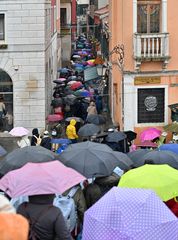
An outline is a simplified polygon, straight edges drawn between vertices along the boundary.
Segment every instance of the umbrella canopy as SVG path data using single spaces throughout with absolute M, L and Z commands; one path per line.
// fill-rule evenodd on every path
M 143 142 L 142 142 L 136 145 L 136 146 L 141 147 L 147 147 L 152 148 L 156 148 L 159 146 L 155 143 L 150 141 L 145 141 Z
M 77 90 L 74 94 L 77 96 L 87 97 L 91 97 L 91 93 L 89 91 L 85 90 L 84 90 L 80 89 L 82 90 Z
M 78 132 L 78 135 L 82 137 L 89 137 L 94 135 L 100 132 L 100 127 L 96 126 L 98 125 L 92 124 L 86 124 L 80 128 Z
M 126 134 L 128 141 L 134 141 L 132 140 L 136 139 L 137 135 L 138 134 L 130 130 L 128 131 L 124 131 L 125 135 Z
M 123 170 L 128 170 L 132 164 L 132 162 L 125 154 L 118 152 L 113 151 L 111 148 L 104 144 L 102 144 L 88 141 L 86 142 L 78 143 L 69 145 L 67 149 L 60 155 L 60 161 L 66 165 L 67 166 L 72 168 L 76 170 L 88 178 L 95 177 L 110 176 L 116 166 L 118 166 Z
M 60 78 L 53 81 L 53 82 L 57 84 L 61 84 L 66 81 L 66 78 Z
M 77 83 L 77 81 L 70 81 L 66 84 L 69 85 L 71 85 L 75 83 Z
M 69 117 L 65 119 L 66 122 L 70 122 L 73 118 L 76 122 L 83 123 L 84 123 L 83 119 L 82 119 L 78 117 Z
M 165 131 L 169 132 L 173 132 L 178 133 L 178 122 L 174 122 L 172 123 L 167 125 L 163 127 Z
M 3 175 L 12 170 L 17 169 L 23 166 L 27 163 L 29 162 L 33 162 L 37 163 L 51 161 L 55 159 L 56 155 L 51 151 L 45 148 L 38 146 L 30 146 L 28 147 L 27 147 L 16 149 L 10 153 L 1 161 L 0 162 L 0 174 Z
M 52 106 L 55 108 L 63 105 L 63 99 L 61 98 L 56 98 L 52 100 L 51 105 Z
M 98 202 L 85 212 L 82 240 L 111 240 L 115 239 L 120 240 L 176 240 L 178 236 L 178 223 L 177 219 L 174 215 L 159 198 L 152 190 L 135 189 L 121 188 L 113 187 L 110 191 L 103 196 Z
M 147 141 L 148 140 L 152 140 L 158 137 L 160 137 L 161 133 L 162 132 L 158 129 L 154 128 L 149 128 L 145 130 L 140 134 L 140 138 L 141 142 Z
M 71 90 L 75 90 L 83 87 L 83 84 L 79 81 L 70 85 Z
M 52 114 L 47 116 L 47 121 L 50 122 L 57 122 L 63 120 L 63 115 L 61 114 Z
M 53 139 L 52 138 L 51 143 L 58 144 L 62 144 L 60 145 L 66 144 L 67 145 L 71 143 L 72 142 L 68 139 L 61 138 L 57 139 L 55 139 L 57 138 Z
M 72 58 L 76 59 L 81 58 L 80 55 L 72 55 Z
M 170 151 L 151 151 L 147 153 L 142 157 L 142 159 L 145 163 L 145 161 L 150 161 L 154 163 L 152 164 L 167 164 L 172 167 L 176 169 L 178 169 L 178 155 Z
M 127 172 L 122 176 L 118 185 L 118 186 L 122 187 L 135 188 L 139 188 L 150 189 L 154 190 L 163 201 L 167 201 L 177 196 L 178 196 L 178 171 L 165 164 L 166 165 L 149 165 L 147 164 L 145 165 L 135 169 L 133 169 Z
M 0 144 L 0 157 L 1 157 L 7 154 L 7 152 Z
M 130 152 L 127 154 L 130 159 L 132 160 L 134 168 L 135 167 L 139 167 L 145 164 L 145 160 L 143 160 L 144 155 L 150 152 L 150 150 L 148 149 L 138 149 L 138 150 L 131 152 Z
M 120 132 L 116 131 L 118 132 L 113 132 L 109 133 L 107 137 L 106 136 L 106 141 L 109 142 L 116 142 L 116 143 L 125 139 L 127 138 L 125 137 L 127 137 L 125 133 L 121 132 Z
M 10 134 L 13 136 L 21 137 L 22 136 L 28 135 L 29 131 L 23 127 L 16 127 L 12 129 L 9 133 Z
M 178 154 L 178 144 L 174 143 L 170 144 L 162 144 L 159 148 L 159 150 L 163 151 L 161 150 L 167 150 L 172 152 Z
M 65 103 L 69 105 L 73 105 L 77 99 L 77 97 L 75 95 L 71 94 L 67 95 L 67 96 L 63 98 Z
M 60 193 L 61 194 L 70 188 L 81 182 L 85 180 L 83 176 L 74 170 L 70 168 L 68 168 L 58 161 L 52 161 L 54 162 L 38 163 L 28 163 L 24 166 L 18 170 L 14 170 L 6 174 L 0 181 L 0 189 L 6 192 L 11 198 L 22 196 L 26 196 L 46 194 Z
M 101 116 L 103 115 L 94 114 L 90 114 L 87 118 L 87 122 L 92 123 L 97 125 L 101 125 L 106 123 L 106 121 L 105 117 Z
M 67 80 L 69 81 L 74 80 L 78 79 L 77 78 L 77 76 L 69 76 Z
M 58 69 L 58 72 L 63 73 L 67 73 L 71 71 L 70 69 L 66 68 L 62 68 Z

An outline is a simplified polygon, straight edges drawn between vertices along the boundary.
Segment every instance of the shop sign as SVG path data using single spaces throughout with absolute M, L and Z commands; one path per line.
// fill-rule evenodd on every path
M 134 85 L 138 85 L 151 84 L 160 84 L 161 82 L 161 78 L 159 77 L 135 77 L 134 80 Z

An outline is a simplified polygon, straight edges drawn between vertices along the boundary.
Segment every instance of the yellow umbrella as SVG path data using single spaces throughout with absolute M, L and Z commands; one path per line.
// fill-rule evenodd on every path
M 178 170 L 175 169 L 171 167 L 166 164 L 162 165 L 151 165 L 147 164 L 145 165 L 140 167 L 129 171 L 122 176 L 120 181 L 118 185 L 120 187 L 137 188 L 150 189 L 154 190 L 163 201 L 167 201 L 177 196 L 178 196 Z

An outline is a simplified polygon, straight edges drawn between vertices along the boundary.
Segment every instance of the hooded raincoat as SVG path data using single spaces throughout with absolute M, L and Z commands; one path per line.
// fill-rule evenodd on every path
M 69 122 L 71 123 L 67 126 L 66 132 L 66 136 L 67 134 L 68 139 L 73 140 L 78 138 L 78 136 L 76 132 L 76 126 L 75 128 L 76 123 L 75 119 L 73 119 Z

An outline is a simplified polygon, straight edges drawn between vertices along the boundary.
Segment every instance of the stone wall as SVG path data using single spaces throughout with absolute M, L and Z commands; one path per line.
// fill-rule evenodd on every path
M 56 71 L 56 66 L 50 77 L 49 81 L 45 82 L 49 75 L 46 76 L 54 67 L 57 62 L 54 55 L 57 51 L 57 45 L 55 45 L 56 49 L 52 48 L 52 44 L 50 39 L 51 35 L 49 27 L 50 23 L 46 26 L 47 10 L 49 10 L 51 6 L 51 1 L 45 0 L 10 0 L 12 1 L 4 0 L 0 0 L 0 12 L 6 15 L 5 21 L 6 35 L 5 44 L 7 44 L 7 49 L 0 49 L 0 68 L 8 73 L 12 80 L 14 93 L 14 107 L 13 111 L 14 115 L 14 126 L 22 126 L 29 129 L 30 131 L 34 128 L 45 128 L 45 119 L 49 109 L 48 110 L 49 103 L 46 108 L 46 102 L 49 102 L 48 97 L 51 97 L 51 94 L 46 94 L 45 88 L 50 89 L 51 92 L 52 79 L 54 76 L 54 71 Z M 53 57 L 53 63 L 50 67 L 52 68 L 46 71 L 46 65 Z M 47 35 L 47 41 L 45 40 Z

